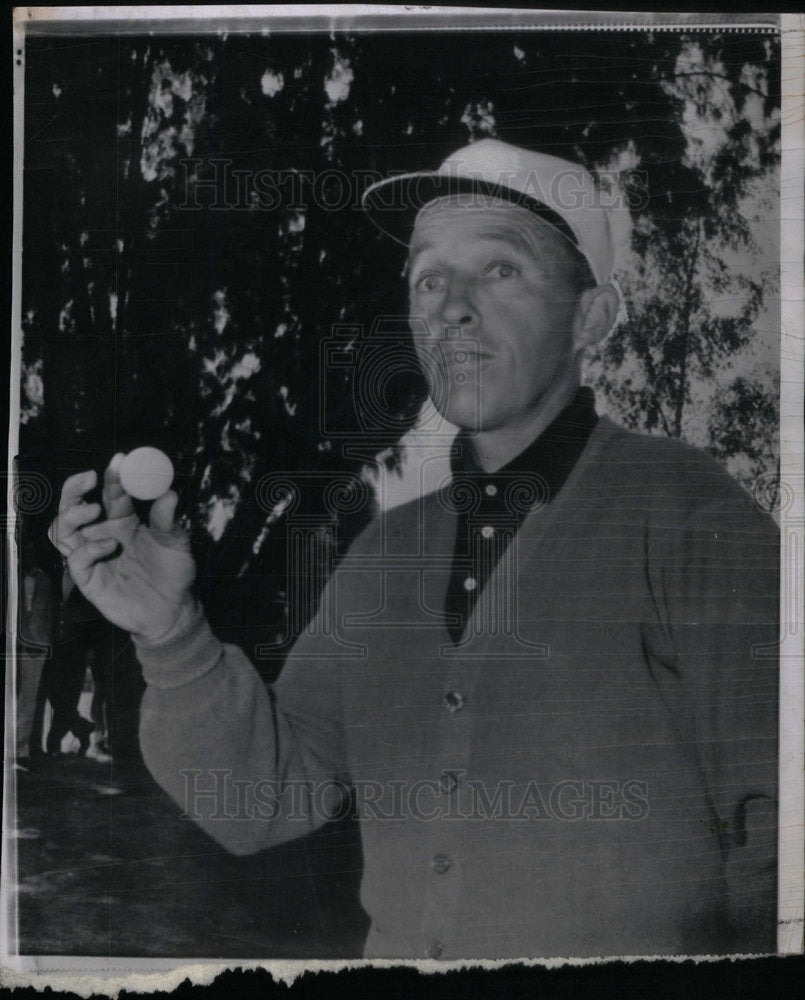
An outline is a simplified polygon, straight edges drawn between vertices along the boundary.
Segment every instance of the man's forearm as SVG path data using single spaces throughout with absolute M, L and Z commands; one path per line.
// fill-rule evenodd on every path
M 143 757 L 153 776 L 181 807 L 186 817 L 199 823 L 212 837 L 233 853 L 246 854 L 308 832 L 326 819 L 317 817 L 304 790 L 308 783 L 303 752 L 288 723 L 276 709 L 268 691 L 246 656 L 237 647 L 220 644 L 199 611 L 188 633 L 160 647 L 135 643 L 148 686 L 142 703 L 140 729 Z

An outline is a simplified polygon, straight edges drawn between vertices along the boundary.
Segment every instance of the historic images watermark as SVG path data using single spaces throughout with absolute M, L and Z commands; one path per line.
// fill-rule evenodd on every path
M 478 339 L 457 328 L 447 328 L 443 336 L 437 336 L 424 317 L 407 314 L 380 314 L 367 329 L 362 323 L 334 323 L 330 335 L 320 343 L 318 381 L 319 393 L 320 432 L 322 439 L 367 444 L 377 447 L 396 442 L 410 423 L 410 415 L 395 410 L 389 403 L 396 383 L 426 380 L 437 413 L 447 409 L 452 392 L 471 393 L 475 412 L 479 414 L 483 374 L 480 361 L 481 345 Z M 434 440 L 451 441 L 456 432 L 454 427 L 435 417 L 429 426 L 421 428 Z M 344 407 L 335 404 L 347 394 L 356 423 L 353 429 L 343 428 L 335 417 Z
M 387 780 L 358 779 L 352 782 L 299 780 L 235 779 L 231 770 L 222 767 L 205 771 L 191 768 L 180 770 L 184 783 L 184 819 L 199 822 L 203 819 L 223 821 L 309 822 L 312 818 L 323 822 L 351 817 L 359 820 L 432 822 L 437 820 L 578 822 L 582 820 L 640 822 L 649 816 L 649 783 L 642 779 L 564 779 L 549 785 L 532 780 L 523 785 L 505 778 L 492 783 L 468 777 L 464 770 L 443 770 L 439 779 Z
M 417 531 L 411 537 L 409 550 L 392 556 L 385 538 L 385 523 L 381 524 L 382 541 L 377 551 L 352 555 L 352 568 L 376 574 L 379 605 L 362 615 L 351 609 L 352 576 L 336 570 L 337 528 L 340 518 L 353 514 L 371 498 L 368 483 L 345 474 L 309 473 L 270 473 L 257 484 L 257 504 L 274 520 L 282 519 L 287 537 L 287 589 L 297 597 L 287 623 L 288 633 L 273 643 L 260 644 L 253 653 L 258 660 L 281 656 L 294 629 L 319 637 L 317 656 L 364 658 L 369 654 L 365 643 L 355 641 L 355 629 L 366 625 L 373 630 L 402 627 L 387 600 L 397 575 L 419 577 L 418 624 L 410 623 L 411 630 L 427 623 L 441 627 L 443 615 L 432 608 L 425 597 L 429 573 L 451 570 L 455 563 L 471 575 L 479 549 L 489 545 L 488 532 L 495 532 L 501 552 L 496 570 L 474 603 L 461 643 L 445 643 L 439 654 L 445 658 L 481 656 L 486 659 L 545 659 L 550 651 L 545 643 L 535 642 L 520 634 L 516 612 L 521 556 L 516 529 L 521 518 L 545 505 L 548 498 L 548 484 L 539 473 L 503 473 L 497 478 L 502 487 L 502 509 L 495 517 L 480 514 L 481 488 L 476 482 L 444 478 L 435 492 L 439 509 L 466 517 L 471 545 L 463 556 L 427 551 L 425 513 Z M 307 569 L 314 564 L 331 583 L 321 596 Z M 319 493 L 315 516 L 300 503 L 303 494 L 310 496 Z M 491 636 L 497 640 L 493 650 L 483 640 Z
M 422 623 L 432 617 L 434 626 L 444 621 L 424 600 L 426 576 L 436 570 L 452 570 L 454 555 L 427 552 L 423 523 L 407 552 L 392 556 L 385 538 L 385 521 L 380 520 L 381 541 L 375 553 L 354 554 L 353 568 L 376 573 L 379 604 L 365 620 L 344 608 L 349 604 L 351 578 L 348 572 L 342 579 L 336 568 L 337 532 L 340 518 L 351 515 L 373 499 L 368 482 L 346 473 L 286 471 L 269 473 L 256 484 L 256 502 L 271 521 L 282 524 L 287 537 L 286 587 L 297 598 L 287 621 L 287 634 L 254 648 L 255 659 L 268 660 L 284 656 L 289 638 L 303 630 L 320 638 L 320 656 L 364 659 L 369 652 L 365 644 L 355 641 L 355 627 L 371 622 L 371 628 L 401 627 L 385 600 L 396 573 L 419 575 L 420 613 Z M 467 517 L 469 537 L 484 546 L 490 530 L 508 538 L 496 570 L 474 604 L 461 642 L 444 644 L 439 653 L 444 658 L 473 656 L 475 647 L 485 659 L 546 659 L 550 652 L 548 645 L 534 642 L 519 634 L 516 613 L 520 560 L 517 526 L 522 516 L 540 509 L 548 500 L 548 485 L 540 474 L 529 472 L 498 476 L 504 485 L 503 512 L 493 519 L 480 515 L 481 487 L 467 479 L 442 478 L 435 493 L 440 509 Z M 802 521 L 791 510 L 798 483 L 791 477 L 783 479 L 777 473 L 760 476 L 753 485 L 752 497 L 759 510 L 778 516 L 785 546 L 793 552 Z M 761 659 L 783 655 L 783 645 L 798 633 L 796 566 L 791 563 L 783 579 L 782 599 L 786 610 L 786 633 L 775 645 L 753 647 L 752 658 Z M 310 565 L 317 565 L 330 584 L 322 595 L 307 571 Z M 472 548 L 456 560 L 471 574 L 474 565 Z M 314 515 L 301 502 L 301 497 L 321 494 Z M 423 496 L 428 478 L 428 459 L 420 467 Z M 493 650 L 484 640 L 492 635 L 498 640 Z M 301 581 L 310 584 L 306 593 Z
M 179 176 L 184 196 L 176 207 L 185 211 L 256 211 L 268 213 L 278 211 L 304 212 L 313 207 L 326 212 L 362 211 L 362 195 L 374 183 L 405 174 L 402 170 L 385 173 L 372 169 L 348 170 L 333 168 L 318 171 L 302 169 L 243 168 L 230 157 L 188 157 L 178 160 Z M 648 174 L 644 169 L 630 168 L 619 171 L 598 170 L 599 189 L 592 193 L 581 181 L 578 173 L 569 170 L 555 176 L 550 191 L 544 191 L 540 179 L 534 174 L 525 185 L 531 196 L 539 201 L 546 199 L 569 210 L 587 208 L 643 210 L 649 201 Z M 410 209 L 410 201 L 403 197 L 400 189 L 393 188 L 381 194 L 383 210 L 406 212 Z M 479 195 L 470 190 L 456 195 L 470 206 Z M 512 171 L 501 170 L 497 182 L 504 188 L 512 178 Z M 417 180 L 414 176 L 409 191 L 416 196 Z M 596 198 L 595 204 L 590 206 L 590 197 Z
M 17 613 L 13 618 L 9 614 L 11 573 L 20 574 L 20 558 L 24 544 L 21 540 L 21 529 L 26 520 L 39 516 L 53 507 L 54 495 L 53 485 L 45 475 L 33 470 L 15 471 L 11 476 L 5 473 L 0 474 L 0 481 L 4 482 L 6 503 L 4 515 L 0 519 L 0 595 L 0 608 L 9 634 L 16 642 L 20 654 L 50 657 L 52 653 L 52 646 L 38 641 L 31 636 L 25 616 L 20 613 L 19 603 L 26 600 L 25 587 L 17 588 L 18 602 Z M 10 535 L 16 538 L 17 558 L 8 563 L 9 549 L 6 538 Z M 4 645 L 1 656 L 5 660 L 12 659 L 14 654 L 13 641 Z M 30 569 L 30 559 L 24 560 L 23 572 Z

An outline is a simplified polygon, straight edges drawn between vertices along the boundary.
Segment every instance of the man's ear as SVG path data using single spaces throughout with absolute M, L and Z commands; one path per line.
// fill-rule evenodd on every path
M 599 343 L 608 334 L 615 322 L 620 305 L 618 293 L 610 283 L 585 290 L 580 297 L 573 320 L 573 340 L 575 352 L 579 352 L 589 346 Z

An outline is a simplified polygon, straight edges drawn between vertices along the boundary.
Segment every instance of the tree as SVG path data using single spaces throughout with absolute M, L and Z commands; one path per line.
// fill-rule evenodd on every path
M 775 356 L 779 315 L 776 230 L 776 207 L 779 113 L 769 101 L 770 79 L 766 64 L 734 66 L 730 73 L 724 61 L 722 39 L 687 41 L 665 86 L 671 96 L 682 102 L 681 115 L 687 142 L 684 163 L 690 173 L 690 191 L 682 213 L 639 217 L 634 227 L 631 256 L 624 262 L 621 278 L 629 308 L 629 320 L 614 332 L 594 367 L 597 383 L 617 415 L 631 427 L 686 439 L 713 452 L 750 490 L 755 477 L 775 467 L 778 455 Z M 723 433 L 726 413 L 739 419 L 731 433 Z M 762 429 L 757 422 L 760 413 L 768 422 Z

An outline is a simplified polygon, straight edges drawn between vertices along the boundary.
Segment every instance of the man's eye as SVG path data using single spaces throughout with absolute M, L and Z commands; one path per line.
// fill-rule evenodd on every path
M 518 269 L 513 264 L 506 262 L 497 262 L 488 266 L 484 272 L 485 276 L 503 279 L 513 277 L 519 273 Z
M 418 291 L 424 291 L 429 292 L 437 290 L 441 285 L 441 277 L 435 273 L 425 273 L 416 279 L 414 286 Z

